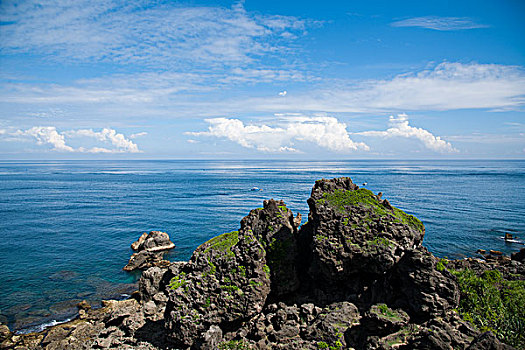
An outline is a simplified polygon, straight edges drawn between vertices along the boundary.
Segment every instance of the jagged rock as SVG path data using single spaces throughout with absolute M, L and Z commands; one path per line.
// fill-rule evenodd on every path
M 2 342 L 6 339 L 11 335 L 11 331 L 9 329 L 7 325 L 1 324 L 0 325 L 0 342 Z
M 266 252 L 266 260 L 271 272 L 272 293 L 278 296 L 294 292 L 299 286 L 299 280 L 296 267 L 296 261 L 298 253 L 297 240 L 297 227 L 301 220 L 300 214 L 295 218 L 283 201 L 267 200 L 263 202 L 263 208 L 253 210 L 245 217 L 241 221 L 241 227 L 240 232 L 252 232 L 263 246 Z
M 175 247 L 174 243 L 170 241 L 169 235 L 167 233 L 159 231 L 152 231 L 149 233 L 143 233 L 136 242 L 132 243 L 131 248 L 136 251 L 131 257 L 127 265 L 123 269 L 126 271 L 131 271 L 137 269 L 145 269 L 154 266 L 168 266 L 169 262 L 163 260 L 163 256 L 166 251 Z
M 490 332 L 484 332 L 475 339 L 467 349 L 468 350 L 510 350 L 514 348 L 501 342 Z
M 518 252 L 516 252 L 511 255 L 511 259 L 515 261 L 522 262 L 522 263 L 525 262 L 525 248 L 523 248 Z
M 213 325 L 204 333 L 204 335 L 202 339 L 198 345 L 198 348 L 204 350 L 213 350 L 217 349 L 218 346 L 222 339 L 222 331 L 219 326 Z
M 367 328 L 368 333 L 372 333 L 378 335 L 390 334 L 395 332 L 408 324 L 410 317 L 401 309 L 394 310 L 390 308 L 385 304 L 377 304 L 372 306 L 366 314 L 364 319 L 361 323 Z
M 167 270 L 157 267 L 152 267 L 144 271 L 139 281 L 139 290 L 141 297 L 141 301 L 146 302 L 152 300 L 153 296 L 160 292 L 161 292 L 161 282 L 166 271 Z
M 338 349 L 347 347 L 345 336 L 349 329 L 358 324 L 361 317 L 356 306 L 348 302 L 340 302 L 329 305 L 321 311 L 321 312 L 313 322 L 307 329 L 305 338 L 314 341 L 319 347 L 319 342 L 326 343 L 329 347 L 332 346 Z
M 149 252 L 144 250 L 137 253 L 133 253 L 127 265 L 123 269 L 126 271 L 132 271 L 136 269 L 140 269 L 147 268 L 154 266 L 161 263 L 163 259 L 162 260 L 162 255 L 157 252 Z
M 148 233 L 143 233 L 136 242 L 132 243 L 131 248 L 136 251 L 140 251 L 144 250 L 152 252 L 155 251 L 162 251 L 169 250 L 175 247 L 175 243 L 171 242 L 169 235 L 165 232 L 157 231 L 152 231 Z
M 391 305 L 402 308 L 415 318 L 422 321 L 430 319 L 432 317 L 441 315 L 447 310 L 457 307 L 459 300 L 459 290 L 454 277 L 446 270 L 439 272 L 436 267 L 436 260 L 427 250 L 422 248 L 418 250 L 408 250 L 403 258 L 392 272 L 389 278 L 391 287 L 389 300 Z
M 173 277 L 169 285 L 170 296 L 166 309 L 165 326 L 168 332 L 169 339 L 177 346 L 189 347 L 202 340 L 207 330 L 213 325 L 219 325 L 221 329 L 228 331 L 237 328 L 242 322 L 259 313 L 262 309 L 270 289 L 269 271 L 266 262 L 264 248 L 251 231 L 247 230 L 242 232 L 235 231 L 218 236 L 205 243 L 196 249 L 189 262 L 178 275 Z
M 365 348 L 382 348 L 380 345 L 401 340 L 404 335 L 402 328 L 407 326 L 409 321 L 409 316 L 401 309 L 395 310 L 391 309 L 385 304 L 375 304 L 364 315 L 361 320 L 359 325 L 349 330 L 346 336 L 351 346 L 358 349 Z
M 77 304 L 77 308 L 80 310 L 87 310 L 91 309 L 91 305 L 85 300 L 83 300 Z
M 385 200 L 380 199 L 367 189 L 360 189 L 348 178 L 316 181 L 308 202 L 310 211 L 308 223 L 302 227 L 300 235 L 305 242 L 309 242 L 308 257 L 311 262 L 309 272 L 315 285 L 326 292 L 331 287 L 336 292 L 341 291 L 341 287 L 350 294 L 358 295 L 364 293 L 367 285 L 393 268 L 400 260 L 407 250 L 420 246 L 424 233 L 424 227 L 419 220 L 393 207 Z

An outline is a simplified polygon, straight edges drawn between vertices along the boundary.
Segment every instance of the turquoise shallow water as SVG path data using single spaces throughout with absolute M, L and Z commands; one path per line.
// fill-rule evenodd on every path
M 507 244 L 501 238 L 505 232 L 512 232 L 525 241 L 525 161 L 332 161 L 328 162 L 278 161 L 51 161 L 47 162 L 0 162 L 0 278 L 2 285 L 0 300 L 0 319 L 16 329 L 24 329 L 72 316 L 75 302 L 85 299 L 95 302 L 102 298 L 119 297 L 133 290 L 138 275 L 121 271 L 132 252 L 128 246 L 144 231 L 161 230 L 169 233 L 177 247 L 166 256 L 171 260 L 187 260 L 197 246 L 215 235 L 238 228 L 240 219 L 268 198 L 283 199 L 294 212 L 301 212 L 305 222 L 308 209 L 306 202 L 315 179 L 349 176 L 358 184 L 368 183 L 366 187 L 377 193 L 381 191 L 392 204 L 420 218 L 426 226 L 425 244 L 435 255 L 453 257 L 473 256 L 478 248 L 495 249 L 509 253 L 524 247 L 518 244 Z M 261 192 L 249 191 L 254 186 L 262 188 Z

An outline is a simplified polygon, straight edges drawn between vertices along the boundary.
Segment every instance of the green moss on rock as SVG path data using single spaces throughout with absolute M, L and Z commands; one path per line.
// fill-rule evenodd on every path
M 185 279 L 186 273 L 182 272 L 180 274 L 172 278 L 168 286 L 173 290 L 175 290 L 186 285 L 186 281 Z
M 341 213 L 345 214 L 347 211 L 346 207 L 350 207 L 361 206 L 370 209 L 380 217 L 391 216 L 399 222 L 410 226 L 422 232 L 424 227 L 420 220 L 413 216 L 405 213 L 405 212 L 392 206 L 393 210 L 382 204 L 370 190 L 362 188 L 355 190 L 342 190 L 338 189 L 330 193 L 324 193 L 322 199 L 317 202 L 322 203 L 327 202 Z
M 211 239 L 203 244 L 202 247 L 204 247 L 204 253 L 207 253 L 212 250 L 224 253 L 224 254 L 233 258 L 234 254 L 231 250 L 232 247 L 236 245 L 239 241 L 239 231 L 233 231 L 231 232 L 222 234 Z

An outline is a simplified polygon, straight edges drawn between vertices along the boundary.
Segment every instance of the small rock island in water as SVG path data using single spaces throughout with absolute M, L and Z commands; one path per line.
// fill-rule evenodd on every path
M 143 271 L 138 290 L 129 300 L 103 302 L 103 308 L 93 309 L 83 304 L 78 318 L 38 333 L 16 336 L 3 325 L 0 334 L 1 348 L 40 349 L 412 349 L 506 349 L 524 348 L 525 320 L 525 278 L 524 251 L 510 258 L 504 256 L 452 261 L 436 258 L 421 245 L 425 229 L 418 219 L 392 206 L 386 199 L 356 185 L 348 178 L 317 181 L 308 200 L 310 211 L 307 222 L 301 226 L 300 213 L 296 218 L 282 201 L 266 200 L 263 208 L 253 209 L 241 222 L 238 230 L 215 237 L 197 248 L 188 262 L 162 263 L 161 255 L 146 243 L 148 234 L 138 241 L 128 269 L 158 265 Z M 170 250 L 169 236 L 151 232 L 151 239 L 164 242 L 160 245 Z

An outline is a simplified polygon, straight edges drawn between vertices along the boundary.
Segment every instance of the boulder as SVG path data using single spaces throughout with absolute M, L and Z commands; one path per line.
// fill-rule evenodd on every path
M 243 232 L 234 231 L 213 238 L 196 249 L 187 265 L 175 276 L 171 280 L 168 286 L 170 294 L 165 313 L 165 327 L 168 333 L 168 337 L 176 347 L 190 347 L 201 342 L 206 342 L 207 334 L 211 326 L 217 325 L 224 331 L 230 331 L 239 327 L 242 322 L 261 312 L 270 290 L 270 272 L 266 262 L 266 254 L 264 248 L 252 231 L 247 230 Z
M 379 301 L 381 297 L 373 295 L 373 291 L 382 292 L 381 280 L 403 257 L 407 251 L 420 247 L 424 234 L 424 225 L 417 219 L 394 207 L 386 200 L 366 189 L 361 189 L 348 178 L 336 178 L 338 179 L 316 181 L 308 202 L 310 209 L 308 223 L 302 226 L 299 234 L 303 253 L 302 260 L 307 263 L 308 271 L 301 275 L 308 276 L 312 285 L 309 289 L 318 289 L 330 299 L 343 297 L 353 302 L 364 301 L 370 305 Z M 375 285 L 372 291 L 370 285 Z
M 131 257 L 127 265 L 123 269 L 126 271 L 131 271 L 137 269 L 145 269 L 154 266 L 161 266 L 165 267 L 169 265 L 169 262 L 163 260 L 163 256 L 166 251 L 175 247 L 174 243 L 172 243 L 167 233 L 159 231 L 150 231 L 152 232 L 142 234 L 139 239 L 131 244 L 131 248 L 136 252 Z
M 460 295 L 458 286 L 453 275 L 446 270 L 438 271 L 436 267 L 436 259 L 424 247 L 416 250 L 408 250 L 405 254 L 403 258 L 388 277 L 388 283 L 389 289 L 384 289 L 388 292 L 386 297 L 391 305 L 404 309 L 412 317 L 420 321 L 425 321 L 433 317 L 443 315 L 446 311 L 457 307 Z
M 518 252 L 512 253 L 511 255 L 511 259 L 515 261 L 517 261 L 523 263 L 525 262 L 525 248 L 523 248 Z

